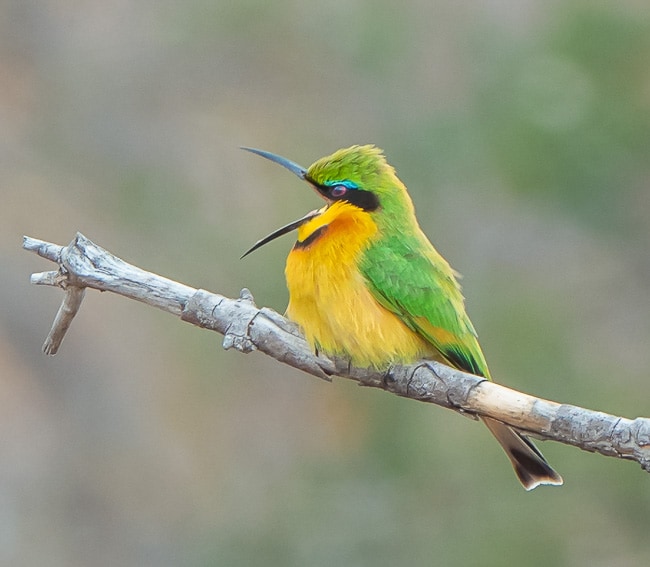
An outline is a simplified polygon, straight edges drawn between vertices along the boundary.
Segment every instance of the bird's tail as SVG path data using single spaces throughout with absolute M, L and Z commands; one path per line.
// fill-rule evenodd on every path
M 511 462 L 518 478 L 526 490 L 531 490 L 542 484 L 557 485 L 563 485 L 563 479 L 549 464 L 538 449 L 526 438 L 508 425 L 490 418 L 483 417 L 482 419 L 488 428 L 500 443 Z

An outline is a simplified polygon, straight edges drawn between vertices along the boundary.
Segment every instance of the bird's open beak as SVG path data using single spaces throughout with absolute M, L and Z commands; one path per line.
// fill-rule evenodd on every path
M 240 259 L 243 258 L 252 252 L 271 241 L 298 228 L 308 221 L 321 214 L 321 210 L 314 210 L 303 217 L 278 229 L 264 238 L 255 243 L 251 248 L 242 255 Z
M 243 254 L 241 258 L 243 258 L 260 247 L 269 242 L 300 227 L 303 224 L 320 214 L 320 211 L 312 211 L 303 217 L 280 228 L 264 238 L 255 243 L 250 249 Z M 263 157 L 284 167 L 293 173 L 301 179 L 306 180 L 306 169 L 288 159 L 264 150 L 246 147 L 241 147 L 245 150 Z

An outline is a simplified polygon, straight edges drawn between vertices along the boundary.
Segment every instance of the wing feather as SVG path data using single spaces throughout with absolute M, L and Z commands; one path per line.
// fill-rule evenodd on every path
M 387 239 L 368 249 L 360 265 L 360 270 L 368 282 L 372 294 L 381 305 L 397 315 L 412 330 L 427 340 L 450 365 L 464 371 L 483 376 L 489 377 L 489 372 L 473 326 L 465 311 L 464 300 L 454 272 L 422 234 L 422 239 L 397 238 Z

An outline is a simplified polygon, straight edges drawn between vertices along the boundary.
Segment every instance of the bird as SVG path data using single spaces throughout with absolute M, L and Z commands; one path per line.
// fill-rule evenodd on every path
M 434 247 L 420 227 L 408 191 L 380 149 L 374 145 L 354 145 L 317 160 L 307 168 L 274 153 L 250 147 L 241 148 L 283 166 L 310 185 L 325 201 L 325 205 L 282 227 L 255 243 L 241 258 L 284 234 L 297 230 L 297 239 L 287 258 L 285 274 L 289 297 L 286 316 L 297 323 L 313 350 L 329 356 L 346 357 L 354 366 L 382 369 L 423 359 L 436 360 L 459 370 L 491 380 L 491 376 L 474 327 L 467 314 L 457 273 Z M 482 420 L 503 448 L 524 488 L 529 491 L 540 485 L 562 485 L 563 480 L 529 439 L 516 429 L 483 415 Z

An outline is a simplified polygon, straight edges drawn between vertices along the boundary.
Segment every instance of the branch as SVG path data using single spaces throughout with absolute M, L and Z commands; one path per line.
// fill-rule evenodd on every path
M 126 263 L 77 233 L 72 242 L 64 247 L 24 236 L 23 247 L 58 264 L 58 270 L 31 275 L 32 284 L 59 286 L 67 292 L 43 348 L 47 354 L 55 354 L 82 302 L 86 288 L 113 292 L 175 314 L 188 323 L 224 334 L 223 347 L 246 353 L 258 350 L 284 363 L 325 380 L 337 376 L 357 381 L 360 385 L 379 388 L 400 396 L 431 403 L 473 416 L 486 416 L 501 421 L 527 433 L 609 456 L 637 461 L 645 471 L 650 472 L 650 418 L 628 419 L 571 405 L 544 400 L 451 368 L 433 361 L 421 361 L 412 365 L 394 366 L 385 372 L 352 367 L 345 361 L 314 354 L 296 326 L 273 310 L 256 306 L 249 291 L 243 288 L 237 300 L 184 285 Z

